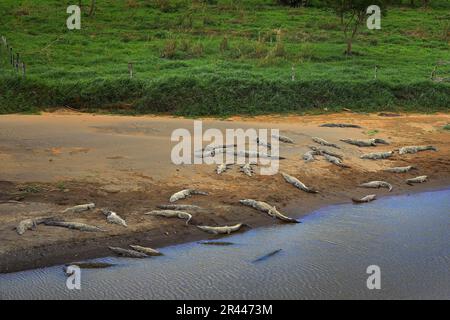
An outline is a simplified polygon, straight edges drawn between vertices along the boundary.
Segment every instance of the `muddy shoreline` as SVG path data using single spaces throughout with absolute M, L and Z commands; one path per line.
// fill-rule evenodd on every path
M 10 273 L 80 261 L 111 256 L 114 255 L 106 248 L 109 246 L 128 247 L 129 244 L 136 243 L 161 249 L 168 246 L 203 240 L 210 240 L 225 239 L 227 236 L 218 236 L 208 235 L 195 229 L 192 225 L 189 230 L 185 229 L 180 223 L 176 226 L 171 226 L 165 233 L 158 230 L 151 229 L 146 231 L 138 231 L 128 234 L 90 238 L 82 240 L 70 241 L 61 241 L 14 252 L 4 253 L 0 255 L 0 273 Z M 283 224 L 261 214 L 260 217 L 256 217 L 246 220 L 240 219 L 239 222 L 243 222 L 249 224 L 252 228 L 256 228 L 278 224 Z M 409 192 L 405 190 L 394 192 L 385 196 L 392 196 L 438 190 L 448 188 L 450 185 L 439 185 L 434 182 L 433 186 L 427 186 L 423 185 L 414 189 Z M 293 214 L 292 217 L 300 219 L 305 216 L 325 207 L 349 202 L 349 198 L 344 198 L 340 201 L 313 205 L 308 206 L 311 212 L 297 215 Z M 296 203 L 292 202 L 289 207 L 295 207 Z
M 450 122 L 450 115 L 411 115 L 393 118 L 382 118 L 375 115 L 336 115 L 297 117 L 265 117 L 245 119 L 235 118 L 225 121 L 205 120 L 209 127 L 275 127 L 296 140 L 295 146 L 281 146 L 281 154 L 287 158 L 280 163 L 280 170 L 295 176 L 307 185 L 319 190 L 320 194 L 307 194 L 286 183 L 280 175 L 246 177 L 236 168 L 219 176 L 214 173 L 215 166 L 208 165 L 186 166 L 174 166 L 167 160 L 171 150 L 170 131 L 178 127 L 189 127 L 193 120 L 153 117 L 143 118 L 82 115 L 51 115 L 39 116 L 14 116 L 0 117 L 0 159 L 2 163 L 0 175 L 0 274 L 103 257 L 112 255 L 107 246 L 125 247 L 135 244 L 156 248 L 199 240 L 224 238 L 207 234 L 177 219 L 149 218 L 142 213 L 155 209 L 157 205 L 167 203 L 170 195 L 179 190 L 192 187 L 209 192 L 210 196 L 194 196 L 179 203 L 197 205 L 205 209 L 194 213 L 192 224 L 220 226 L 244 222 L 255 228 L 281 223 L 256 210 L 239 205 L 239 199 L 252 198 L 268 202 L 288 215 L 299 219 L 317 209 L 332 205 L 351 202 L 351 198 L 374 193 L 381 197 L 441 189 L 450 186 L 450 134 L 439 129 L 443 123 Z M 108 230 L 103 233 L 88 233 L 41 225 L 19 237 L 14 228 L 20 220 L 41 216 L 56 216 L 68 221 L 76 221 L 98 226 Z M 345 163 L 351 165 L 350 169 L 339 168 L 321 159 L 307 164 L 300 157 L 312 145 L 311 136 L 318 136 L 340 144 Z M 396 155 L 390 159 L 374 161 L 359 159 L 361 153 L 385 151 L 407 145 L 425 145 L 434 144 L 439 151 L 402 156 Z M 94 202 L 98 208 L 109 208 L 126 219 L 129 228 L 108 224 L 101 213 L 93 211 L 73 215 L 61 214 L 62 210 L 73 205 Z M 391 145 L 372 148 L 360 148 L 340 143 L 339 139 L 345 137 L 368 138 L 367 132 L 375 129 L 380 132 L 375 136 L 391 141 Z M 386 180 L 393 184 L 395 190 L 358 188 L 358 184 L 372 180 Z M 318 128 L 318 124 L 325 122 L 349 122 L 361 125 L 364 129 Z M 383 168 L 414 165 L 420 170 L 403 174 L 386 173 Z M 406 184 L 405 179 L 419 175 L 429 175 L 429 182 L 412 186 Z M 7 200 L 16 200 L 20 203 L 1 203 Z

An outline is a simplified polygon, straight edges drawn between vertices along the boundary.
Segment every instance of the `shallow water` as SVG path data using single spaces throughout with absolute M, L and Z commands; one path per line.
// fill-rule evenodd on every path
M 348 299 L 427 298 L 450 299 L 450 190 L 440 191 L 386 198 L 364 205 L 341 205 L 324 208 L 303 219 L 303 224 L 291 225 L 279 225 L 250 231 L 246 233 L 224 238 L 236 244 L 231 246 L 210 246 L 192 243 L 164 248 L 165 256 L 139 260 L 109 258 L 97 260 L 120 264 L 110 269 L 82 270 L 82 287 L 80 291 L 69 291 L 66 287 L 66 278 L 60 266 L 4 275 L 0 275 L 0 299 L 85 299 L 90 298 L 107 299 L 309 299 Z M 367 277 L 366 270 L 369 265 L 378 265 L 381 269 L 381 290 L 368 290 L 366 284 Z M 283 250 L 258 262 L 253 261 L 278 249 Z

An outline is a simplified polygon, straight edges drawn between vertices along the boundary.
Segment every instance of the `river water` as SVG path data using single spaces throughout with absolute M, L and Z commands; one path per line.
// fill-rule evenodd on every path
M 326 207 L 303 219 L 303 223 L 294 225 L 280 225 L 252 230 L 248 232 L 221 239 L 235 243 L 230 246 L 208 246 L 196 243 L 191 243 L 163 248 L 164 256 L 140 260 L 109 258 L 97 260 L 119 264 L 109 269 L 81 270 L 81 290 L 69 291 L 66 286 L 66 278 L 60 266 L 9 274 L 0 275 L 0 299 L 340 299 L 431 299 L 450 299 L 450 189 L 439 191 L 384 198 L 365 205 L 355 205 L 349 204 Z M 366 272 L 369 265 L 379 266 L 381 273 L 381 290 L 368 290 L 366 283 L 369 276 Z M 254 262 L 258 258 L 278 249 L 283 249 L 276 254 L 260 261 Z

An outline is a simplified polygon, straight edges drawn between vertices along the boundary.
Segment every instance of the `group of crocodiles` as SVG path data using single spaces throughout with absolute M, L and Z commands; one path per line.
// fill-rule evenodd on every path
M 143 214 L 149 216 L 184 219 L 187 226 L 193 218 L 193 213 L 203 209 L 197 205 L 174 204 L 178 201 L 196 195 L 209 195 L 206 192 L 194 189 L 185 189 L 173 194 L 169 199 L 170 204 L 159 205 L 157 209 Z M 48 226 L 59 227 L 88 232 L 105 232 L 102 228 L 78 222 L 65 221 L 58 217 L 40 217 L 22 220 L 16 228 L 17 234 L 22 235 L 28 230 L 33 230 L 40 224 Z M 239 201 L 240 204 L 255 209 L 281 221 L 291 223 L 300 223 L 295 219 L 291 218 L 282 213 L 275 207 L 265 202 L 252 199 L 244 199 Z M 310 150 L 302 156 L 306 162 L 315 161 L 314 156 L 322 156 L 331 163 L 344 168 L 350 167 L 342 162 L 343 156 L 339 154 L 317 146 L 309 146 Z M 143 258 L 162 254 L 157 250 L 136 245 L 130 245 L 130 249 L 115 247 L 108 247 L 111 251 L 120 256 L 136 258 Z M 392 151 L 364 154 L 360 158 L 374 160 L 390 158 L 396 150 L 400 155 L 417 153 L 422 151 L 431 150 L 438 151 L 434 146 L 407 146 Z M 198 229 L 215 235 L 228 234 L 235 232 L 248 225 L 241 223 L 229 226 L 215 226 L 195 225 Z M 373 147 L 380 144 L 389 145 L 387 141 L 378 138 L 365 140 L 351 139 L 341 139 L 342 142 L 361 147 Z M 287 183 L 307 193 L 319 193 L 315 189 L 307 186 L 297 178 L 282 171 L 281 175 Z M 101 213 L 105 214 L 107 222 L 127 227 L 126 221 L 116 213 L 107 209 L 100 209 Z M 64 214 L 73 213 L 79 213 L 92 210 L 96 207 L 94 203 L 73 206 L 61 212 Z M 390 183 L 383 181 L 371 181 L 358 186 L 365 188 L 387 188 L 390 192 L 394 188 Z M 202 150 L 202 156 L 209 155 L 213 156 L 218 152 L 227 152 L 227 148 L 236 146 L 225 145 Z M 318 137 L 312 137 L 312 141 L 322 146 L 341 149 L 339 145 Z M 393 173 L 405 173 L 417 169 L 413 166 L 387 168 L 385 171 Z M 371 194 L 358 199 L 351 199 L 356 203 L 366 203 L 376 199 L 376 194 Z M 321 127 L 354 128 L 360 128 L 359 126 L 350 124 L 326 124 Z M 419 176 L 405 181 L 409 184 L 420 183 L 427 181 L 427 176 Z M 241 171 L 252 177 L 253 171 L 252 164 L 248 163 L 241 166 Z M 230 168 L 232 164 L 222 164 L 217 167 L 216 174 L 221 174 Z M 286 136 L 276 136 L 282 143 L 294 144 L 294 140 Z M 267 154 L 252 154 L 246 152 L 242 154 L 236 152 L 235 155 L 265 157 L 271 157 Z M 262 144 L 270 150 L 270 144 L 257 139 L 257 144 Z
M 318 146 L 309 145 L 309 150 L 303 156 L 304 161 L 308 163 L 314 161 L 316 156 L 321 156 L 330 163 L 343 168 L 349 168 L 351 167 L 343 162 L 343 155 Z M 378 160 L 391 158 L 397 151 L 399 155 L 414 154 L 418 152 L 430 150 L 437 151 L 437 148 L 433 146 L 406 146 L 401 148 L 390 151 L 368 153 L 360 156 L 361 159 Z M 360 147 L 375 147 L 379 145 L 390 145 L 388 141 L 379 138 L 363 139 L 352 139 L 348 138 L 339 140 L 342 142 Z M 317 193 L 318 191 L 308 187 L 296 178 L 281 171 L 281 174 L 287 182 L 306 192 L 313 193 Z M 383 181 L 371 181 L 359 185 L 359 187 L 368 188 L 387 188 L 390 192 L 394 188 L 390 183 Z M 312 141 L 321 146 L 330 148 L 341 149 L 339 145 L 319 137 L 312 137 Z M 397 173 L 405 173 L 418 168 L 412 166 L 406 166 L 404 167 L 396 167 L 384 169 L 386 172 Z M 321 125 L 321 127 L 342 128 L 361 128 L 360 126 L 352 124 L 329 123 Z M 418 177 L 407 179 L 405 182 L 410 185 L 417 183 L 427 182 L 428 176 L 418 176 Z M 252 177 L 254 163 L 248 163 L 241 166 L 241 171 Z M 359 199 L 352 199 L 357 203 L 363 203 L 372 201 L 376 199 L 376 195 L 368 195 Z M 222 164 L 217 167 L 216 174 L 221 174 L 229 169 L 233 165 L 229 164 Z M 286 136 L 276 136 L 281 142 L 295 144 L 294 140 Z M 270 148 L 270 144 L 257 140 L 257 143 Z M 221 149 L 226 149 L 227 146 L 222 146 Z
M 364 154 L 359 157 L 363 159 L 377 160 L 391 158 L 397 150 L 399 155 L 414 154 L 418 152 L 430 150 L 437 151 L 437 148 L 433 146 L 407 146 L 400 148 L 385 152 L 376 152 Z M 342 167 L 347 168 L 350 167 L 342 163 L 343 156 L 313 146 L 309 146 L 311 150 L 304 154 L 303 158 L 306 162 L 310 162 L 314 160 L 314 155 L 322 155 L 330 162 Z M 339 141 L 360 147 L 375 147 L 379 145 L 389 145 L 390 143 L 383 139 L 375 138 L 370 139 L 342 139 Z M 358 185 L 359 187 L 368 188 L 387 188 L 390 192 L 393 188 L 392 184 L 385 181 L 372 181 Z M 403 167 L 396 167 L 385 169 L 386 172 L 397 173 L 405 173 L 413 170 L 417 170 L 417 168 L 413 166 L 407 166 Z M 340 149 L 338 145 L 317 137 L 313 137 L 312 140 L 320 145 Z M 376 199 L 376 194 L 371 194 L 358 199 L 356 198 L 351 199 L 356 203 L 365 203 L 370 202 Z M 417 183 L 427 182 L 428 176 L 418 176 L 418 177 L 407 179 L 405 182 L 410 185 Z M 321 127 L 355 128 L 361 128 L 360 126 L 343 124 L 326 124 Z

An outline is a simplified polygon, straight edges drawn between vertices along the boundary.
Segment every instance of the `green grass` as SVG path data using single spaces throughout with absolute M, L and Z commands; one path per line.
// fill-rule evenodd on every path
M 343 54 L 345 47 L 338 19 L 329 11 L 318 8 L 291 8 L 275 6 L 272 1 L 219 1 L 214 5 L 182 0 L 157 0 L 99 1 L 95 17 L 82 15 L 82 30 L 70 31 L 65 27 L 67 1 L 52 0 L 32 1 L 3 0 L 0 4 L 0 35 L 4 35 L 27 64 L 27 79 L 19 79 L 8 65 L 4 49 L 0 58 L 0 113 L 33 112 L 49 107 L 67 106 L 93 111 L 99 108 L 121 113 L 151 113 L 160 112 L 192 116 L 290 112 L 301 113 L 327 109 L 333 111 L 346 107 L 361 111 L 395 110 L 431 112 L 448 109 L 450 104 L 450 84 L 430 82 L 430 74 L 438 61 L 450 61 L 448 30 L 445 23 L 437 23 L 438 18 L 448 16 L 449 7 L 426 9 L 392 8 L 382 22 L 382 31 L 370 31 L 363 28 L 354 45 L 355 55 L 347 57 Z M 133 62 L 135 77 L 130 80 L 128 74 L 128 62 Z M 374 67 L 379 66 L 378 79 L 374 81 Z M 438 72 L 448 73 L 449 65 L 439 68 Z M 293 65 L 295 70 L 295 81 L 291 81 Z M 276 35 L 279 28 L 282 36 Z
M 450 124 L 448 124 L 444 126 L 443 129 L 446 130 L 450 131 Z
M 375 129 L 374 130 L 370 130 L 365 133 L 370 136 L 371 136 L 375 135 L 379 133 L 379 130 Z

